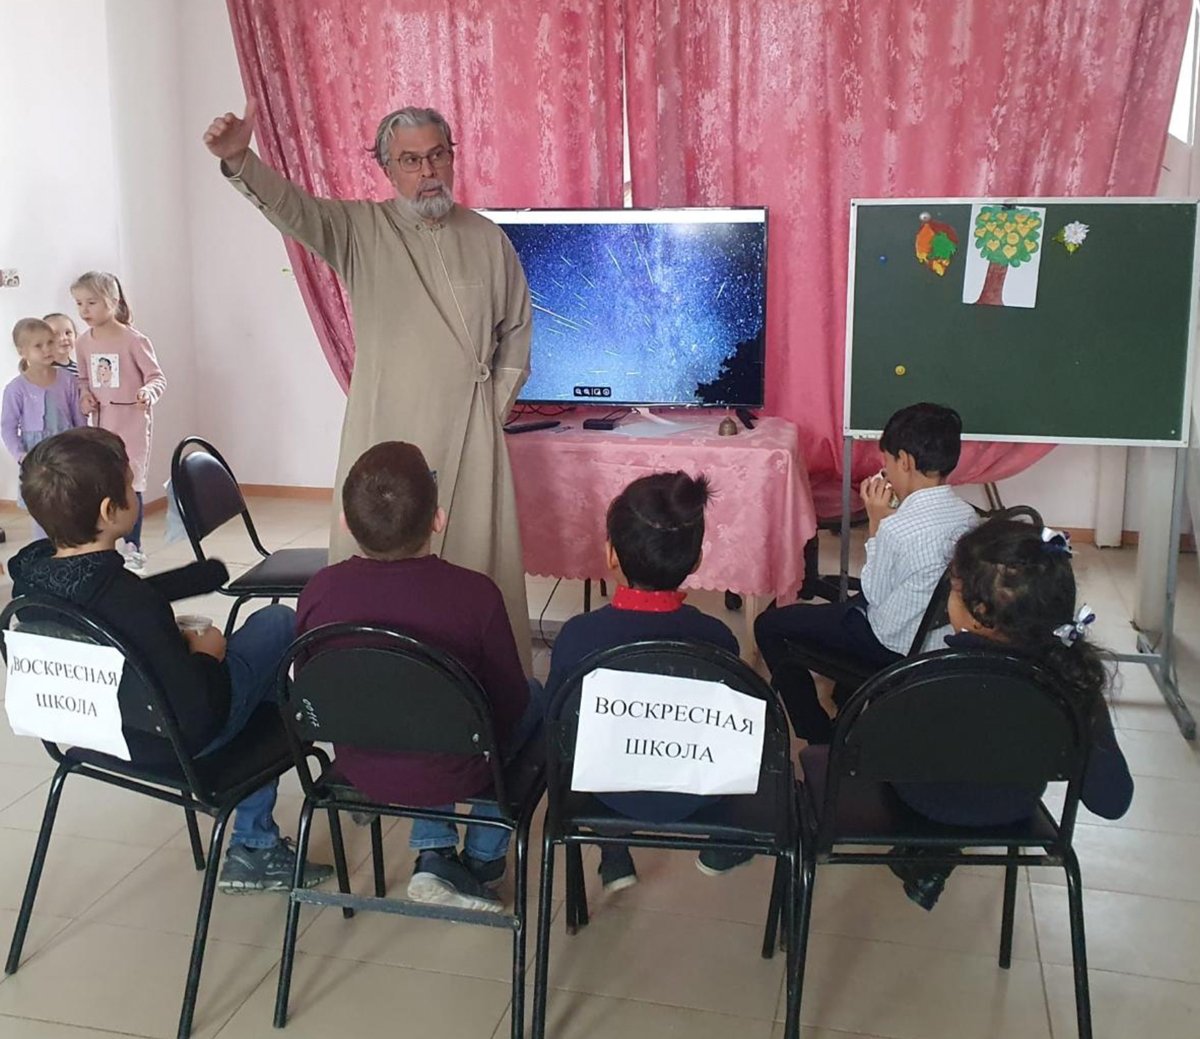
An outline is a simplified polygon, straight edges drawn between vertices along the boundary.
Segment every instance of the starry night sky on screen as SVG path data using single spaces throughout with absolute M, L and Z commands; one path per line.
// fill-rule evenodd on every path
M 764 345 L 764 223 L 662 223 L 649 224 L 503 224 L 521 260 L 530 285 L 533 314 L 532 374 L 520 397 L 527 401 L 578 401 L 575 387 L 608 387 L 612 393 L 593 403 L 760 404 Z

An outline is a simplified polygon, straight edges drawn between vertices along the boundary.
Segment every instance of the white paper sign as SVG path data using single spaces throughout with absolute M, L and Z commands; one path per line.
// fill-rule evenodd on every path
M 125 657 L 115 648 L 18 631 L 4 632 L 8 661 L 5 708 L 13 733 L 95 750 L 129 761 L 130 755 L 122 730 L 118 696 Z
M 572 789 L 583 792 L 657 791 L 706 795 L 755 793 L 758 787 L 766 706 L 765 701 L 734 691 L 721 683 L 598 668 L 583 679 Z

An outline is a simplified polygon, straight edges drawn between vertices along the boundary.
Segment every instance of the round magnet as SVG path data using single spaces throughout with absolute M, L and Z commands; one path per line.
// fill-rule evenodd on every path
M 906 367 L 903 365 L 897 365 L 894 370 L 897 376 L 904 376 L 906 373 Z

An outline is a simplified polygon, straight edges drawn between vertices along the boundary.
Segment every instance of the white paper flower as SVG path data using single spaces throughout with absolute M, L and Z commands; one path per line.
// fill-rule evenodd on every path
M 1089 230 L 1089 226 L 1081 222 L 1075 221 L 1065 225 L 1062 230 L 1064 240 L 1066 244 L 1071 245 L 1078 246 L 1082 244 L 1087 236 Z

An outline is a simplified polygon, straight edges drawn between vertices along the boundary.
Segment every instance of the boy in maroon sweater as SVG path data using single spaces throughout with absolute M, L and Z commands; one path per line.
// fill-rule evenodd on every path
M 361 553 L 318 572 L 307 585 L 298 603 L 298 634 L 328 623 L 372 624 L 393 628 L 453 655 L 482 684 L 492 708 L 496 738 L 508 757 L 528 741 L 542 720 L 544 705 L 541 686 L 525 678 L 501 593 L 488 576 L 450 564 L 431 554 L 432 537 L 444 529 L 445 515 L 438 505 L 436 480 L 419 448 L 397 441 L 375 444 L 353 464 L 341 491 L 344 520 Z M 452 823 L 414 819 L 409 845 L 419 853 L 407 895 L 414 900 L 499 912 L 502 904 L 490 888 L 503 876 L 509 833 L 496 828 L 467 826 L 463 856 L 457 855 L 458 835 Z M 401 753 L 335 745 L 338 769 L 359 791 L 376 801 L 446 808 L 488 790 L 492 772 L 482 758 L 447 754 Z M 494 806 L 475 806 L 474 815 L 496 816 Z

